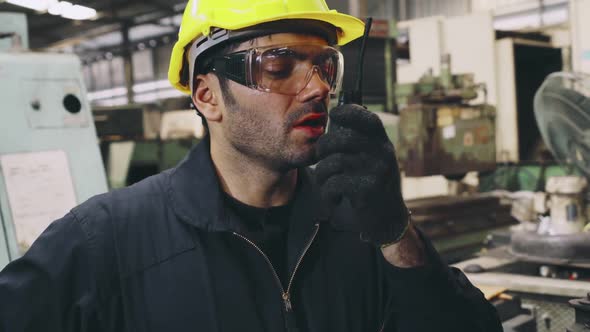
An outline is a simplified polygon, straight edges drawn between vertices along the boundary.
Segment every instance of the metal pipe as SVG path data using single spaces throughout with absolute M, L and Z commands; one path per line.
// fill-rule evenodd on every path
M 356 17 L 359 17 L 360 11 L 360 7 L 359 0 L 349 0 L 349 14 Z
M 539 27 L 543 27 L 545 25 L 544 22 L 544 18 L 543 16 L 545 11 L 545 7 L 544 0 L 538 0 L 539 4 Z
M 399 14 L 399 20 L 402 21 L 403 21 L 408 19 L 408 11 L 407 0 L 399 0 L 398 6 Z
M 385 18 L 389 20 L 394 19 L 395 17 L 395 1 L 389 0 L 384 0 L 384 4 L 385 8 L 384 7 Z
M 396 92 L 397 78 L 397 32 L 396 21 L 392 19 L 389 22 L 390 26 L 389 31 L 389 38 L 385 42 L 385 69 L 386 73 L 385 77 L 386 81 L 386 112 L 389 112 L 393 114 L 399 115 L 399 110 L 397 106 Z
M 349 0 L 349 14 L 356 17 L 363 18 L 367 16 L 368 16 L 367 9 L 367 0 Z
M 121 30 L 123 42 L 122 41 L 123 47 L 124 71 L 125 71 L 125 84 L 127 91 L 127 95 L 128 103 L 130 104 L 134 103 L 134 93 L 133 89 L 134 83 L 133 71 L 132 50 L 131 44 L 129 36 L 129 32 L 131 24 L 129 22 L 125 22 L 122 26 Z

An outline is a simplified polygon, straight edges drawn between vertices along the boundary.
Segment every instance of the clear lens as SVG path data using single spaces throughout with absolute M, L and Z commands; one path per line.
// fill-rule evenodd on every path
M 340 87 L 342 78 L 343 66 L 343 59 L 341 53 L 332 47 L 319 45 L 288 45 L 288 46 L 257 49 L 252 50 L 251 59 L 251 83 L 252 87 L 262 91 L 291 95 L 297 95 L 308 85 L 315 73 L 329 86 L 331 94 L 335 94 Z

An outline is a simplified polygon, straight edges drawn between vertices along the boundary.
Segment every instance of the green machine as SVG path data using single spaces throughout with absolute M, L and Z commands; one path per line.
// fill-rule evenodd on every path
M 397 84 L 396 95 L 400 110 L 400 117 L 397 149 L 399 158 L 406 175 L 412 177 L 444 175 L 450 178 L 460 178 L 466 173 L 472 171 L 489 171 L 494 169 L 496 162 L 495 139 L 495 108 L 485 102 L 487 98 L 485 85 L 475 83 L 473 74 L 451 75 L 450 54 L 442 56 L 440 77 L 435 77 L 430 70 L 417 83 L 405 84 Z M 483 92 L 484 103 L 474 103 L 479 96 L 479 92 Z
M 395 85 L 399 112 L 399 120 L 396 141 L 397 156 L 406 177 L 418 177 L 442 175 L 451 180 L 461 180 L 466 173 L 474 171 L 481 172 L 492 171 L 496 168 L 495 121 L 496 113 L 495 108 L 487 103 L 486 89 L 485 85 L 476 83 L 473 74 L 453 75 L 451 71 L 451 60 L 449 55 L 444 55 L 441 60 L 441 76 L 435 77 L 430 69 L 417 83 Z M 450 262 L 461 260 L 480 250 L 484 239 L 493 230 L 506 228 L 515 222 L 510 213 L 510 206 L 505 204 L 500 199 L 489 195 L 472 194 L 455 196 L 440 196 L 409 200 L 407 204 L 412 211 L 415 225 L 431 238 L 444 259 Z
M 0 114 L 0 269 L 13 260 L 21 256 L 52 221 L 62 217 L 72 208 L 93 196 L 107 191 L 107 184 L 89 104 L 82 76 L 80 60 L 74 55 L 26 52 L 26 44 L 13 43 L 15 39 L 27 42 L 25 38 L 14 38 L 26 23 L 24 15 L 2 13 L 0 17 L 0 35 L 11 36 L 13 46 L 0 52 L 0 99 L 2 103 Z M 13 26 L 12 21 L 22 22 Z

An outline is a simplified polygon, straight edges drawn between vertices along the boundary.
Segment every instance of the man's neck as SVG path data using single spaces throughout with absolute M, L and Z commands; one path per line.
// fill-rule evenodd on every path
M 298 171 L 294 169 L 287 172 L 280 172 L 273 170 L 258 163 L 235 151 L 228 152 L 228 149 L 223 149 L 212 142 L 211 145 L 211 157 L 223 190 L 239 201 L 250 206 L 265 208 L 284 205 L 288 203 L 292 198 L 296 190 Z

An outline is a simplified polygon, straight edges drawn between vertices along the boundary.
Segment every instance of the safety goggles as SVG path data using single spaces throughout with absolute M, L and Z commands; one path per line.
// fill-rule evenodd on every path
M 212 72 L 250 88 L 261 91 L 289 95 L 298 95 L 309 83 L 313 76 L 317 74 L 319 78 L 329 86 L 331 95 L 335 95 L 341 86 L 343 73 L 343 56 L 338 50 L 332 47 L 323 45 L 292 44 L 278 46 L 258 47 L 211 58 L 204 68 L 208 72 Z

